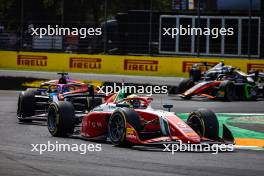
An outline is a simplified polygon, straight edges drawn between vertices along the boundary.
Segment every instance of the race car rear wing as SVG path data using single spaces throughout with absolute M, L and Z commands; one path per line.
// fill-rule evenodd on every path
M 249 75 L 248 73 L 247 77 L 251 77 L 252 78 L 256 81 L 260 82 L 264 81 L 264 72 L 261 72 L 257 70 L 258 71 L 253 71 L 249 72 Z
M 206 70 L 208 70 L 208 69 L 217 65 L 217 63 L 213 63 L 203 62 L 198 62 L 200 63 L 196 63 L 192 65 L 192 68 L 197 68 L 202 66 L 206 67 Z M 225 64 L 223 62 L 220 63 Z

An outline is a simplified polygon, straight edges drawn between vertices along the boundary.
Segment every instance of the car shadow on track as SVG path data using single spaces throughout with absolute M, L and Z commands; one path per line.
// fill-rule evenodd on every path
M 43 121 L 34 121 L 32 122 L 18 122 L 18 124 L 23 125 L 29 125 L 42 126 L 47 126 L 47 122 Z
M 192 99 L 186 100 L 181 98 L 177 96 L 170 96 L 169 95 L 168 100 L 178 101 L 182 101 L 187 102 L 187 101 L 194 102 L 221 102 L 225 103 L 240 102 L 259 102 L 264 101 L 264 98 L 259 98 L 256 100 L 240 100 L 226 101 L 214 99 L 210 99 L 205 97 L 193 97 Z
M 204 153 L 209 153 L 211 154 L 216 152 L 210 151 L 176 151 L 172 153 L 172 151 L 164 151 L 166 147 L 164 146 L 155 147 L 151 146 L 143 146 L 137 145 L 129 147 L 125 147 L 115 146 L 108 140 L 107 140 L 105 136 L 104 140 L 102 137 L 101 139 L 99 138 L 88 139 L 84 137 L 83 137 L 79 134 L 75 134 L 67 138 L 72 139 L 76 139 L 84 141 L 97 143 L 99 144 L 103 144 L 111 146 L 116 149 L 124 149 L 141 152 L 153 152 L 162 153 L 160 152 L 170 153 L 173 155 L 179 153 L 197 153 L 195 154 Z M 46 121 L 34 121 L 32 122 L 20 122 L 17 124 L 22 125 L 47 126 L 47 125 Z M 235 150 L 231 152 L 225 152 L 219 151 L 219 153 L 233 153 L 238 151 L 236 150 Z
M 141 152 L 158 152 L 171 153 L 173 155 L 179 153 L 194 153 L 198 154 L 205 153 L 214 154 L 216 153 L 213 151 L 173 151 L 175 152 L 169 151 L 164 151 L 165 147 L 163 148 L 159 148 L 144 146 L 134 146 L 128 149 Z M 236 153 L 239 151 L 235 150 L 233 151 L 219 151 L 215 154 L 221 153 Z

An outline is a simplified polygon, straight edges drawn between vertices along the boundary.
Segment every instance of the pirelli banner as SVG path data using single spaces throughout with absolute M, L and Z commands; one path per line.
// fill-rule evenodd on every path
M 222 60 L 222 58 L 195 58 L 173 57 L 166 57 L 130 56 L 99 55 L 74 54 L 54 53 L 25 52 L 4 51 L 0 51 L 0 69 L 30 70 L 64 72 L 98 73 L 109 74 L 145 75 L 154 76 L 187 76 L 190 69 L 194 63 L 201 62 L 208 62 L 211 64 L 215 64 Z M 264 60 L 231 59 L 229 58 L 225 60 L 225 64 L 235 66 L 246 72 L 253 70 L 257 70 L 264 71 Z

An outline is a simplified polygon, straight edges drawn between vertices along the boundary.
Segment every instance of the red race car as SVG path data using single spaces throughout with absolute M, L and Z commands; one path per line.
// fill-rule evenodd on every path
M 204 143 L 209 144 L 234 144 L 234 139 L 232 134 L 227 127 L 223 124 L 223 136 L 219 138 L 219 124 L 216 116 L 212 111 L 205 109 L 200 109 L 190 113 L 188 120 L 185 122 L 174 113 L 169 111 L 173 105 L 164 105 L 163 107 L 168 109 L 168 111 L 153 109 L 150 105 L 153 99 L 150 97 L 142 97 L 135 95 L 127 95 L 121 91 L 105 98 L 105 103 L 102 104 L 96 107 L 82 118 L 80 125 L 76 124 L 76 119 L 73 105 L 68 101 L 64 101 L 51 104 L 48 113 L 48 129 L 51 135 L 59 137 L 67 137 L 76 134 L 88 139 L 99 139 L 110 140 L 114 145 L 121 146 L 143 145 L 156 146 L 167 144 L 181 143 L 202 144 Z M 76 130 L 79 125 L 80 129 Z

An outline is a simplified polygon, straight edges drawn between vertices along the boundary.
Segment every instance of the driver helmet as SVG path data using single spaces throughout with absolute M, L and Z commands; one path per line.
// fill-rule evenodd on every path
M 139 96 L 135 94 L 130 94 L 132 95 L 128 95 L 127 98 L 138 98 Z
M 130 103 L 133 108 L 139 108 L 141 104 L 140 101 L 141 100 L 130 100 Z M 130 98 L 138 98 L 139 96 L 135 94 L 132 94 L 126 97 L 129 99 Z
M 230 73 L 231 69 L 229 67 L 225 66 L 224 68 L 223 66 L 223 73 L 228 74 L 226 73 Z
M 220 62 L 222 67 L 225 66 L 224 60 L 221 60 Z
M 60 84 L 67 84 L 67 81 L 65 77 L 61 77 L 58 82 Z

